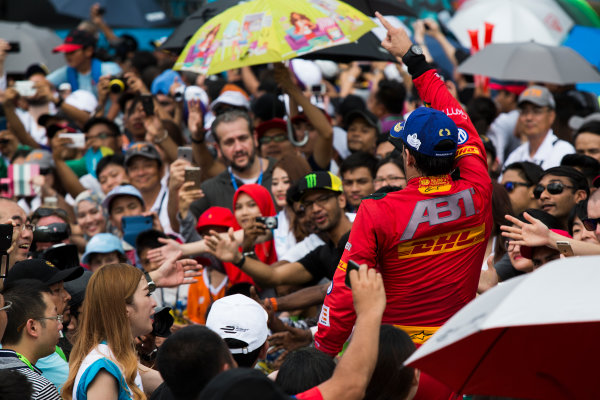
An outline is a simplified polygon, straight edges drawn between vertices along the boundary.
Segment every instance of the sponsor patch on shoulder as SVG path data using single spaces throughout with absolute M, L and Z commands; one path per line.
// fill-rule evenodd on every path
M 344 249 L 345 247 L 345 251 L 346 250 L 350 251 L 352 247 L 352 244 L 348 241 L 345 245 Z
M 328 327 L 330 326 L 330 310 L 328 306 L 323 305 L 321 311 L 319 318 L 319 325 L 322 325 Z
M 462 128 L 458 128 L 458 145 L 462 145 L 462 144 L 466 143 L 469 137 L 468 133 L 463 129 Z
M 347 267 L 347 263 L 342 261 L 341 259 L 338 264 L 337 268 L 343 271 L 346 271 Z
M 465 146 L 461 148 L 460 148 L 456 151 L 455 158 L 459 158 L 466 155 L 477 155 L 481 154 L 479 150 L 476 146 Z

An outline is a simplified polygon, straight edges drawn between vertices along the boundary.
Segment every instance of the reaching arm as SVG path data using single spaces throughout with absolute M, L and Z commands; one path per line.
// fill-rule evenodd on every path
M 381 274 L 363 264 L 358 271 L 350 271 L 350 277 L 354 306 L 357 316 L 353 337 L 345 353 L 335 369 L 332 377 L 317 387 L 324 400 L 343 398 L 348 399 L 362 399 L 364 395 L 377 361 L 379 341 L 379 334 L 382 316 L 386 306 L 386 298 Z
M 297 105 L 301 106 L 305 115 L 317 131 L 318 135 L 314 146 L 313 155 L 314 160 L 321 168 L 328 169 L 333 155 L 333 128 L 327 119 L 324 113 L 311 103 L 309 99 L 304 96 L 300 90 L 291 79 L 289 70 L 281 64 L 276 64 L 275 69 L 275 77 L 278 83 L 287 94 L 294 100 Z
M 205 137 L 206 131 L 203 126 L 204 122 L 203 115 L 199 100 L 193 100 L 188 102 L 188 108 L 189 112 L 188 117 L 188 126 L 191 136 L 193 153 L 195 162 L 201 169 L 204 180 L 215 176 L 221 173 L 226 168 L 221 161 L 215 159 L 209 150 L 205 141 Z
M 274 301 L 277 305 L 277 311 L 289 311 L 296 310 L 312 306 L 321 304 L 325 297 L 329 283 L 307 287 L 281 297 L 277 297 Z
M 71 139 L 59 137 L 58 133 L 51 139 L 50 143 L 56 172 L 65 190 L 74 198 L 86 189 L 81 183 L 79 179 L 72 169 L 68 166 L 62 156 L 66 146 L 72 142 Z
M 29 146 L 33 148 L 39 148 L 41 147 L 26 130 L 16 112 L 16 101 L 19 95 L 13 88 L 7 88 L 5 92 L 5 99 L 3 105 L 7 122 L 9 129 L 17 138 L 21 144 Z

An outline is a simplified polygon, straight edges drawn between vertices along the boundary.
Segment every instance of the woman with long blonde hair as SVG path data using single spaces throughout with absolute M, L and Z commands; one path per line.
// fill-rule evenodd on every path
M 87 286 L 80 325 L 71 354 L 69 376 L 62 390 L 63 399 L 77 400 L 86 398 L 90 400 L 146 399 L 138 369 L 138 360 L 134 345 L 134 338 L 152 332 L 152 317 L 156 304 L 152 297 L 146 280 L 141 270 L 126 264 L 110 264 L 102 267 L 93 274 Z

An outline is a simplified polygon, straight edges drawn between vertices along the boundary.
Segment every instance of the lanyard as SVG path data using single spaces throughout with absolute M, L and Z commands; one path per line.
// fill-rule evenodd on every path
M 230 177 L 231 181 L 235 191 L 239 190 L 238 189 L 238 186 L 234 175 L 233 175 L 231 167 L 229 167 L 228 170 Z M 260 174 L 256 183 L 260 185 L 262 183 L 263 175 L 262 163 L 262 159 L 259 157 Z
M 30 362 L 26 357 L 19 353 L 15 352 L 15 353 L 19 359 L 20 360 L 28 366 L 31 370 L 35 372 L 35 370 L 33 366 Z

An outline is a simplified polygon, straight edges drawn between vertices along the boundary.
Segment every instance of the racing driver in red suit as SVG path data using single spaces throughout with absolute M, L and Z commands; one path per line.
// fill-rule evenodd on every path
M 487 170 L 486 155 L 482 142 L 468 117 L 458 102 L 447 90 L 444 83 L 426 61 L 419 46 L 414 46 L 403 30 L 394 28 L 382 20 L 389 33 L 381 45 L 394 55 L 402 57 L 421 97 L 429 107 L 422 107 L 412 112 L 406 121 L 399 123 L 390 130 L 390 140 L 403 154 L 408 185 L 402 190 L 382 195 L 374 195 L 362 201 L 342 256 L 325 300 L 319 320 L 315 341 L 316 348 L 330 355 L 337 354 L 351 333 L 355 319 L 351 291 L 344 284 L 348 260 L 375 268 L 382 274 L 388 303 L 381 323 L 394 325 L 406 331 L 417 345 L 425 341 L 454 314 L 475 297 L 485 251 L 492 225 L 491 207 L 492 185 Z

